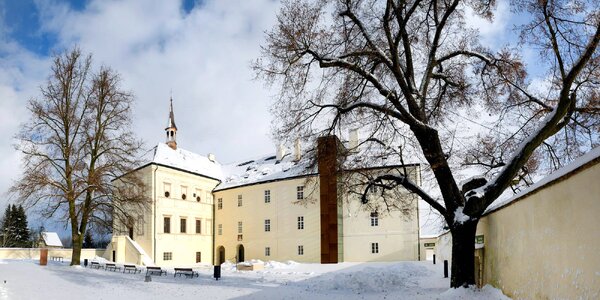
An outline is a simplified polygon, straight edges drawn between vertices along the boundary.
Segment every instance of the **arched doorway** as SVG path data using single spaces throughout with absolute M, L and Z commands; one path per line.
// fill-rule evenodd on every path
M 242 262 L 245 261 L 244 254 L 244 246 L 240 244 L 237 248 L 237 254 L 238 262 Z
M 217 248 L 218 256 L 218 265 L 220 265 L 225 262 L 225 248 L 222 246 L 221 246 Z

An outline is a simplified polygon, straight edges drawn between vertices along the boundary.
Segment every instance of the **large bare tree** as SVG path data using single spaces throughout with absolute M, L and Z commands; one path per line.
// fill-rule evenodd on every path
M 51 74 L 46 85 L 41 88 L 41 97 L 30 100 L 28 107 L 31 114 L 30 120 L 23 125 L 17 136 L 19 142 L 16 147 L 23 153 L 23 175 L 10 189 L 18 199 L 31 207 L 41 208 L 44 217 L 61 217 L 70 225 L 73 248 L 71 265 L 79 265 L 82 245 L 86 232 L 91 226 L 110 227 L 114 218 L 126 218 L 133 212 L 145 209 L 150 201 L 143 196 L 145 187 L 140 179 L 131 175 L 122 177 L 119 185 L 112 184 L 111 180 L 130 171 L 137 165 L 136 155 L 142 144 L 131 134 L 131 107 L 134 97 L 121 89 L 119 76 L 110 69 L 103 67 L 97 72 L 93 72 L 91 55 L 83 56 L 79 48 L 55 56 Z M 122 207 L 129 208 L 125 212 Z
M 421 159 L 429 169 L 439 191 L 439 197 L 422 189 L 405 176 L 396 174 L 381 174 L 368 183 L 388 189 L 401 186 L 416 194 L 442 215 L 453 237 L 451 287 L 474 285 L 474 239 L 477 223 L 488 206 L 508 189 L 530 183 L 535 172 L 550 169 L 598 145 L 599 113 L 600 56 L 597 49 L 600 38 L 600 5 L 597 1 L 517 0 L 512 2 L 513 8 L 524 13 L 529 21 L 518 28 L 521 37 L 519 43 L 496 51 L 482 46 L 477 31 L 465 26 L 465 15 L 468 10 L 484 18 L 493 19 L 494 0 L 289 0 L 283 2 L 275 27 L 269 31 L 261 56 L 253 66 L 261 78 L 279 88 L 279 97 L 274 106 L 277 136 L 282 139 L 307 138 L 341 132 L 349 128 L 358 128 L 368 137 L 362 144 L 378 143 L 379 155 Z M 520 51 L 524 47 L 540 51 L 540 61 L 524 62 Z M 475 167 L 480 174 L 459 184 L 457 176 L 467 167 Z M 534 70 L 544 75 L 534 80 L 527 74 L 527 64 L 535 65 Z M 475 125 L 475 129 L 467 130 L 465 124 Z

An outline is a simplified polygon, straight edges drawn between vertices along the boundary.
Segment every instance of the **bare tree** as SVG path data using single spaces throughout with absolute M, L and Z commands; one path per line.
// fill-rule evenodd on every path
M 493 18 L 494 1 L 429 0 L 387 1 L 363 0 L 290 0 L 283 3 L 276 26 L 269 32 L 261 56 L 253 65 L 259 77 L 279 87 L 279 97 L 273 108 L 276 117 L 276 134 L 280 139 L 311 138 L 359 127 L 368 137 L 363 146 L 375 143 L 380 150 L 378 156 L 421 158 L 430 170 L 441 195 L 441 199 L 422 189 L 403 174 L 384 174 L 371 179 L 362 197 L 367 202 L 366 191 L 375 185 L 387 190 L 400 185 L 417 195 L 442 215 L 453 237 L 451 287 L 474 285 L 474 239 L 477 223 L 487 207 L 507 189 L 531 182 L 531 174 L 542 166 L 555 167 L 598 145 L 599 113 L 600 58 L 597 49 L 600 38 L 600 9 L 597 1 L 527 0 L 512 1 L 515 8 L 529 13 L 531 22 L 521 27 L 521 44 L 493 51 L 480 45 L 477 31 L 466 28 L 464 15 L 467 7 L 485 18 Z M 518 49 L 524 45 L 539 48 L 543 60 L 536 66 L 545 70 L 545 77 L 535 83 L 527 74 Z M 464 168 L 475 166 L 483 174 L 459 184 L 456 177 Z M 477 131 L 465 130 L 464 123 L 477 123 Z
M 23 176 L 11 187 L 11 192 L 28 205 L 42 208 L 43 216 L 48 218 L 57 215 L 70 225 L 73 250 L 71 265 L 78 265 L 84 236 L 90 225 L 111 227 L 112 220 L 123 215 L 121 208 L 126 204 L 131 211 L 144 209 L 150 201 L 143 196 L 144 186 L 141 180 L 132 175 L 126 176 L 127 180 L 118 186 L 113 185 L 111 180 L 132 170 L 137 164 L 135 157 L 142 144 L 130 132 L 132 95 L 120 90 L 118 74 L 106 67 L 94 74 L 91 70 L 91 55 L 85 56 L 76 48 L 68 52 L 55 56 L 51 74 L 45 87 L 41 87 L 41 98 L 29 101 L 31 119 L 23 125 L 17 137 L 20 142 L 17 147 L 23 154 Z

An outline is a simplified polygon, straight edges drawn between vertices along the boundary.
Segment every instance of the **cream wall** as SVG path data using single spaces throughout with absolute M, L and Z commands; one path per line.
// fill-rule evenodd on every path
M 145 250 L 153 257 L 156 264 L 160 266 L 187 266 L 196 263 L 196 252 L 201 252 L 201 262 L 211 264 L 212 260 L 212 236 L 213 198 L 211 192 L 219 181 L 165 167 L 158 166 L 155 182 L 156 190 L 156 205 L 155 209 L 156 223 L 156 252 Z M 171 233 L 164 233 L 164 219 L 167 216 L 171 218 Z M 180 232 L 180 222 L 182 218 L 186 218 L 186 233 Z M 196 220 L 201 220 L 201 234 L 195 232 Z M 170 196 L 165 198 L 165 183 L 170 184 Z M 165 252 L 172 252 L 172 260 L 163 260 Z M 186 199 L 182 200 L 182 186 L 187 187 Z M 200 203 L 193 195 L 200 196 Z
M 40 258 L 40 248 L 0 248 L 0 259 L 32 259 L 36 260 Z M 62 257 L 66 260 L 70 260 L 72 255 L 72 249 L 56 249 L 48 248 L 48 260 L 52 256 L 58 256 Z M 82 249 L 80 258 L 83 263 L 83 259 L 92 259 L 97 256 L 103 256 L 105 252 L 105 249 Z
M 216 180 L 162 166 L 152 164 L 137 171 L 142 177 L 149 188 L 148 195 L 153 201 L 150 210 L 144 213 L 140 213 L 135 216 L 134 233 L 133 240 L 141 246 L 158 266 L 188 266 L 196 263 L 196 252 L 201 252 L 201 263 L 212 263 L 212 239 L 213 199 L 211 192 L 218 183 Z M 127 252 L 128 243 L 120 243 L 126 246 L 115 248 L 117 261 L 125 261 L 134 259 L 138 256 Z M 115 235 L 128 235 L 126 226 L 116 224 L 115 229 Z M 164 233 L 164 217 L 170 217 L 170 233 Z M 182 218 L 186 218 L 186 233 L 180 233 L 180 222 Z M 196 233 L 196 219 L 201 221 L 201 234 Z M 163 260 L 165 252 L 172 252 L 172 260 Z M 187 187 L 186 200 L 182 199 L 183 187 Z M 165 193 L 168 188 L 171 194 L 166 198 Z M 200 196 L 200 201 L 197 201 L 196 196 Z
M 427 254 L 429 250 L 432 254 L 435 254 L 435 250 L 437 245 L 437 237 L 431 237 L 429 238 L 421 238 L 419 239 L 419 243 L 420 255 L 419 260 L 423 261 L 428 260 Z M 435 244 L 432 246 L 425 247 L 425 244 Z M 436 256 L 436 260 L 438 260 L 437 254 Z
M 361 203 L 360 196 L 353 193 L 342 193 L 343 203 L 343 241 L 344 261 L 358 262 L 367 261 L 386 261 L 419 260 L 419 236 L 418 199 L 413 195 L 408 194 L 402 187 L 392 191 L 392 196 L 387 195 L 387 201 L 393 205 L 387 206 L 381 197 L 377 197 L 379 192 L 369 195 L 369 202 L 366 206 Z M 420 186 L 420 173 L 418 167 L 407 167 L 408 177 Z M 378 226 L 371 226 L 371 214 L 374 210 L 378 212 Z M 371 170 L 373 176 L 377 173 L 394 173 L 396 170 L 384 169 Z M 379 253 L 372 253 L 372 243 L 377 243 Z M 398 209 L 392 206 L 397 205 Z
M 600 183 L 600 165 L 596 160 L 596 164 L 559 182 L 541 189 L 485 217 L 487 224 L 485 242 L 484 281 L 502 289 L 505 294 L 516 299 L 600 299 Z
M 307 181 L 306 178 L 284 180 L 274 182 L 252 185 L 214 192 L 215 201 L 223 198 L 223 209 L 215 208 L 215 259 L 218 259 L 218 246 L 224 246 L 226 260 L 235 261 L 239 244 L 243 245 L 245 252 L 245 260 L 255 259 L 268 260 L 292 260 L 302 262 L 320 262 L 320 227 L 319 188 L 316 176 Z M 296 193 L 298 186 L 305 186 L 304 193 L 306 200 L 301 203 L 297 203 Z M 298 229 L 297 224 L 299 215 L 304 217 L 304 229 Z M 270 203 L 265 203 L 264 190 L 270 190 L 271 199 Z M 266 218 L 271 221 L 271 231 L 266 233 L 264 227 Z M 238 241 L 238 224 L 242 221 L 242 241 Z M 304 255 L 298 255 L 298 245 L 303 245 Z M 242 195 L 242 206 L 238 208 L 238 195 Z M 270 256 L 265 256 L 265 247 L 270 247 Z M 217 233 L 219 224 L 222 224 L 222 236 Z
M 418 201 L 414 198 L 414 208 L 408 216 L 404 215 L 398 211 L 387 212 L 384 210 L 379 212 L 378 226 L 371 226 L 371 211 L 366 209 L 360 202 L 357 196 L 352 198 L 345 205 L 343 221 L 344 261 L 356 262 L 369 261 L 385 261 L 418 260 L 418 255 L 419 231 L 417 214 L 418 210 L 416 206 Z M 379 253 L 371 253 L 371 243 L 378 243 Z

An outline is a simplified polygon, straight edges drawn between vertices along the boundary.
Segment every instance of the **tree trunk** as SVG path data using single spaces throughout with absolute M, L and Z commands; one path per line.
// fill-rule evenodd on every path
M 455 224 L 451 230 L 452 238 L 452 253 L 451 276 L 451 288 L 465 287 L 475 284 L 474 260 L 475 242 L 475 237 L 478 220 L 473 221 L 468 221 L 461 224 Z
M 72 233 L 72 244 L 73 242 L 72 249 L 72 253 L 71 266 L 76 265 L 80 265 L 80 261 L 82 245 L 82 239 L 83 241 L 81 234 L 74 233 L 73 235 Z

